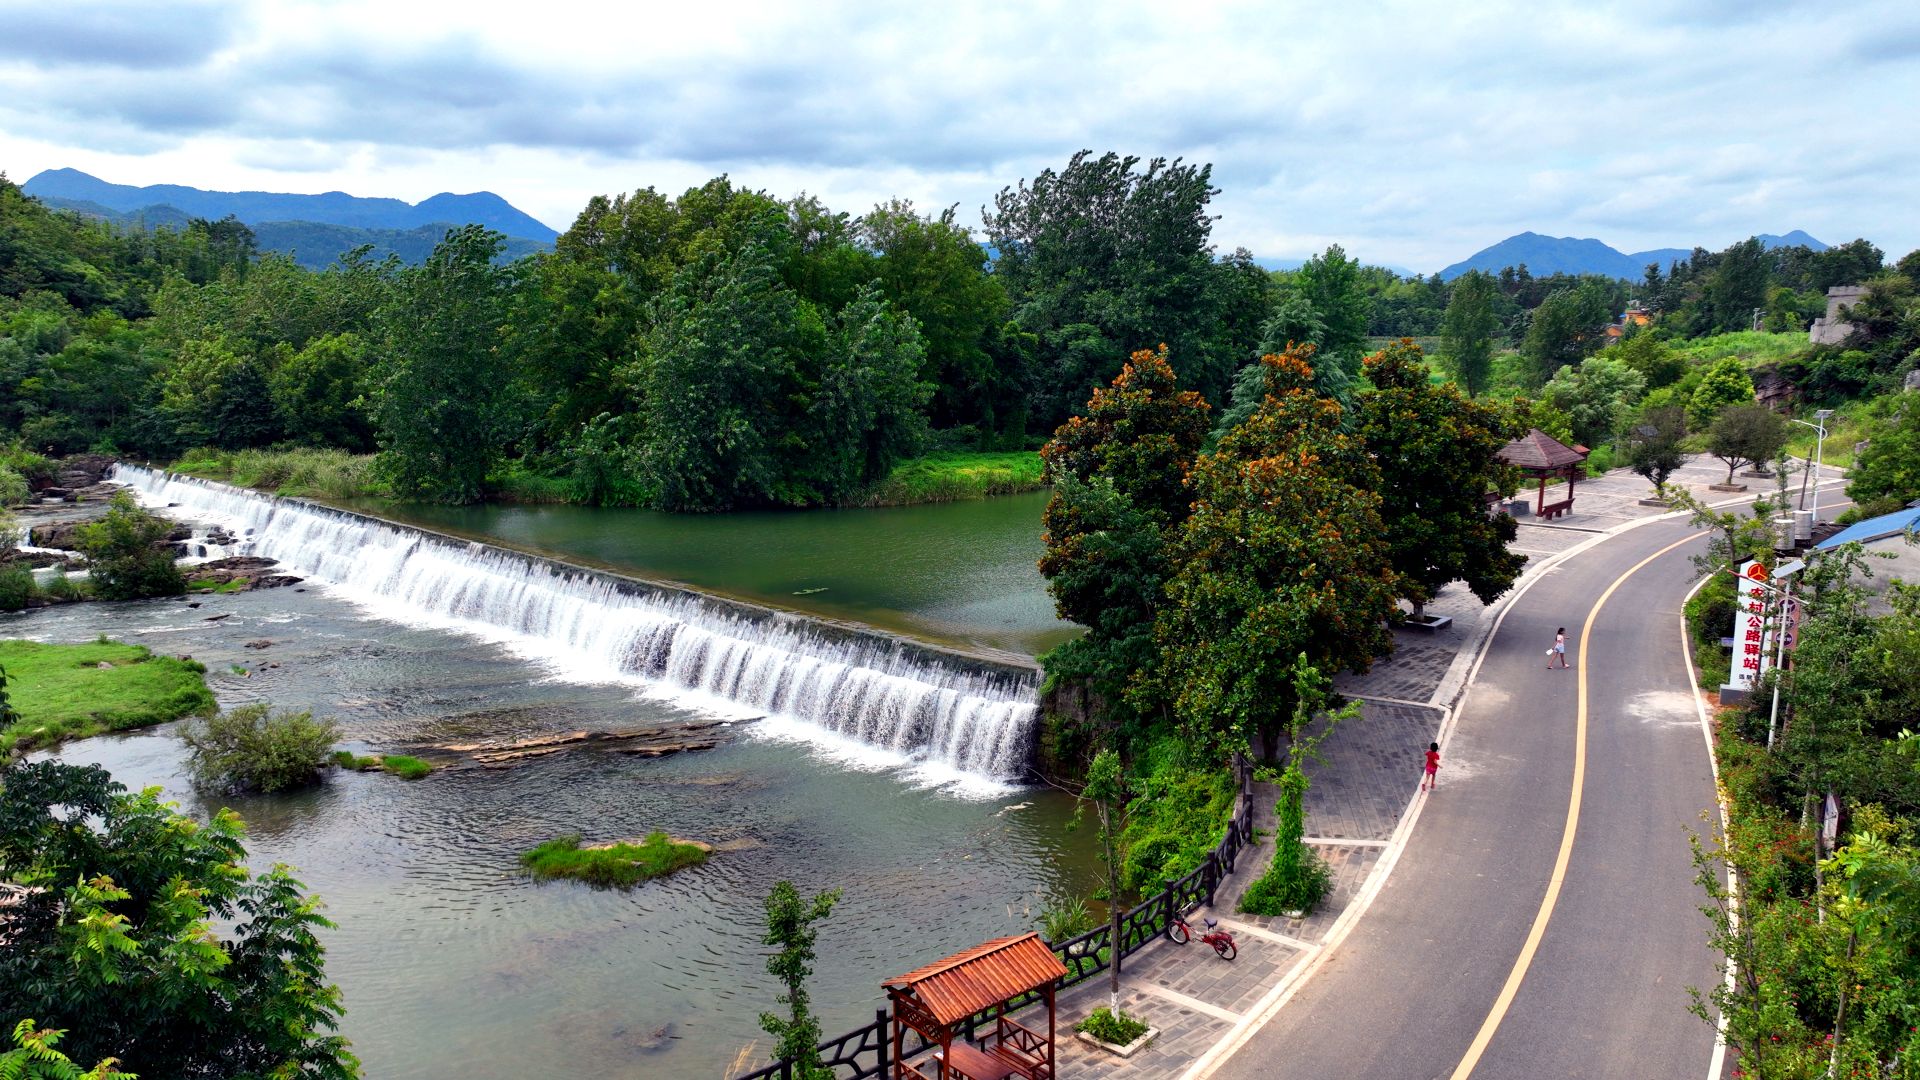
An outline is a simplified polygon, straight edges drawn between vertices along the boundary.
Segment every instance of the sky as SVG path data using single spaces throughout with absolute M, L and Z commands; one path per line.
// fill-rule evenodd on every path
M 1425 2 L 1097 3 L 638 3 L 244 2 L 240 0 L 0 0 L 0 169 L 19 182 L 46 168 L 73 167 L 117 183 L 421 198 L 488 189 L 561 230 L 592 195 L 654 187 L 671 195 L 720 173 L 783 197 L 806 191 L 855 214 L 896 196 L 931 211 L 955 204 L 971 226 L 998 191 L 1087 149 L 1213 164 L 1217 249 L 1247 248 L 1264 259 L 1302 258 L 1337 242 L 1364 261 L 1430 272 L 1518 231 L 1598 238 L 1621 250 L 1726 245 L 1753 234 L 1804 229 L 1830 244 L 1865 235 L 1894 258 L 1920 244 L 1920 4 L 1865 0 L 1843 5 L 1724 0 L 1663 4 Z

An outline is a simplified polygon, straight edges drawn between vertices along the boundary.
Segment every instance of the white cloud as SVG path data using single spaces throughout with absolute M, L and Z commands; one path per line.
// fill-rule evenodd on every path
M 1920 11 L 1903 2 L 1857 3 L 1840 15 L 1816 5 L 1659 4 L 1072 4 L 900 5 L 892 3 L 673 5 L 340 2 L 0 3 L 0 165 L 19 180 L 45 167 L 74 166 L 113 181 L 389 195 L 415 201 L 443 190 L 489 189 L 562 228 L 590 195 L 653 185 L 672 192 L 720 172 L 784 195 L 804 189 L 850 211 L 897 194 L 930 208 L 958 202 L 967 220 L 999 189 L 1086 148 L 1214 162 L 1220 248 L 1297 257 L 1335 240 L 1368 259 L 1431 270 L 1519 230 L 1597 236 L 1621 249 L 1726 244 L 1752 233 L 1803 228 L 1833 243 L 1864 234 L 1895 255 L 1920 245 L 1920 209 L 1911 183 L 1920 154 Z

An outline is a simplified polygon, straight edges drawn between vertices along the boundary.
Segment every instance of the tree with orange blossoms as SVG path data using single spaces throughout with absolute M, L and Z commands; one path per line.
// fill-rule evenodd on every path
M 1181 390 L 1164 345 L 1158 351 L 1136 351 L 1111 386 L 1096 391 L 1083 414 L 1062 425 L 1042 452 L 1053 493 L 1043 517 L 1045 552 L 1040 564 L 1061 617 L 1088 627 L 1087 635 L 1054 649 L 1043 659 L 1051 679 L 1083 683 L 1108 709 L 1107 723 L 1125 733 L 1134 717 L 1122 692 L 1130 680 L 1154 667 L 1153 623 L 1168 573 L 1171 536 L 1190 511 L 1188 477 L 1208 428 L 1208 405 L 1197 393 Z
M 1192 477 L 1193 509 L 1174 537 L 1174 568 L 1155 630 L 1159 662 L 1151 678 L 1137 681 L 1132 694 L 1137 708 L 1168 706 L 1190 733 L 1228 749 L 1249 746 L 1271 759 L 1293 708 L 1292 666 L 1301 655 L 1320 670 L 1363 670 L 1393 646 L 1386 627 L 1401 588 L 1379 516 L 1378 476 L 1359 439 L 1340 433 L 1341 407 L 1312 391 L 1311 351 L 1295 349 L 1261 360 L 1269 368 L 1269 394 L 1249 419 L 1224 437 L 1218 449 L 1197 461 Z
M 1431 385 L 1418 347 L 1404 339 L 1367 357 L 1362 366 L 1372 386 L 1358 395 L 1356 432 L 1380 471 L 1381 517 L 1385 526 L 1394 567 L 1417 616 L 1445 584 L 1462 579 L 1483 603 L 1489 603 L 1509 589 L 1527 558 L 1508 549 L 1518 529 L 1509 514 L 1488 515 L 1485 495 L 1493 491 L 1512 492 L 1515 481 L 1513 470 L 1495 460 L 1501 448 L 1524 431 L 1507 411 L 1472 401 L 1451 384 Z

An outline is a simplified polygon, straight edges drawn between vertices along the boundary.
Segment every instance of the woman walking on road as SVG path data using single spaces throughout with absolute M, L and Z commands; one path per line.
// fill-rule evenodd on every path
M 1553 660 L 1558 659 L 1560 668 L 1565 668 L 1569 666 L 1566 661 L 1566 631 L 1564 626 L 1557 630 L 1552 648 L 1548 650 L 1548 670 L 1555 666 Z

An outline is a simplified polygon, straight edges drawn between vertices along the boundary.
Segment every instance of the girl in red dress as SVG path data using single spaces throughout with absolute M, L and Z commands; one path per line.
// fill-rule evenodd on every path
M 1439 748 L 1437 742 L 1432 742 L 1425 753 L 1424 776 L 1421 791 L 1431 791 L 1437 785 L 1437 772 L 1440 761 Z

